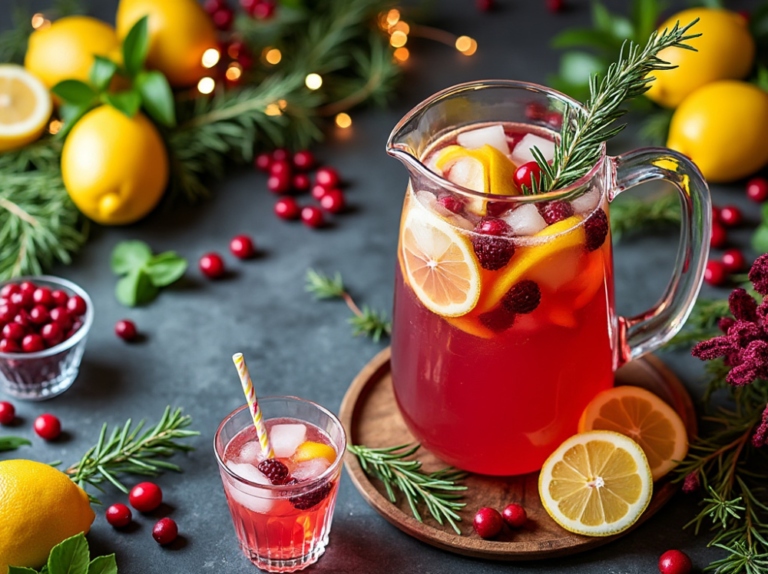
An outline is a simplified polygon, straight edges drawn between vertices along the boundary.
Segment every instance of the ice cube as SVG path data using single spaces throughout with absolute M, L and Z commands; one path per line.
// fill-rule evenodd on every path
M 269 512 L 274 505 L 273 494 L 270 490 L 253 487 L 234 482 L 231 478 L 227 478 L 227 491 L 230 497 L 234 499 L 238 503 L 255 512 L 264 513 Z M 227 466 L 234 474 L 251 482 L 262 485 L 271 485 L 269 479 L 254 466 L 247 463 L 238 463 L 228 462 Z
M 326 458 L 318 457 L 300 463 L 296 465 L 291 474 L 292 477 L 300 481 L 310 480 L 316 478 L 326 471 L 330 467 L 330 463 Z
M 515 147 L 510 156 L 513 163 L 518 167 L 524 164 L 535 160 L 531 151 L 535 146 L 540 150 L 547 162 L 551 161 L 554 157 L 555 143 L 552 141 L 530 133 L 525 135 Z
M 425 163 L 426 167 L 433 172 L 439 176 L 443 176 L 443 171 L 437 167 L 437 160 L 440 154 L 438 153 L 431 153 L 428 157 Z
M 600 199 L 600 192 L 595 188 L 571 201 L 571 205 L 573 208 L 575 213 L 582 214 L 591 213 L 597 205 Z
M 533 235 L 543 230 L 547 225 L 545 221 L 534 204 L 524 204 L 505 214 L 502 218 L 512 229 L 513 236 L 528 236 Z
M 270 431 L 270 441 L 277 458 L 287 458 L 292 456 L 298 446 L 306 441 L 307 427 L 303 424 L 279 424 L 272 427 Z
M 244 444 L 235 458 L 239 463 L 248 463 L 256 466 L 263 458 L 261 446 L 257 439 Z
M 467 230 L 471 230 L 475 227 L 473 223 L 466 218 L 458 214 L 453 213 L 442 205 L 434 194 L 428 191 L 420 190 L 416 192 L 417 200 L 428 209 L 436 213 L 450 222 L 454 226 Z
M 480 161 L 470 157 L 464 157 L 458 159 L 450 164 L 447 171 L 446 176 L 448 180 L 456 184 L 475 191 L 483 192 L 485 187 L 485 177 L 483 165 Z
M 482 128 L 467 131 L 460 133 L 457 137 L 457 143 L 467 149 L 478 149 L 487 144 L 495 148 L 505 155 L 510 153 L 506 135 L 504 129 L 500 124 L 496 124 Z

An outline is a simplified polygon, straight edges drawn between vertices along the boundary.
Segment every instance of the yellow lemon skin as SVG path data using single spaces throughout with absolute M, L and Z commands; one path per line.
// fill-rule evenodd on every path
M 196 0 L 120 0 L 116 19 L 117 33 L 121 39 L 125 38 L 134 24 L 145 15 L 149 16 L 148 24 L 150 43 L 147 61 L 148 66 L 163 72 L 173 87 L 188 87 L 194 85 L 203 77 L 211 73 L 202 64 L 202 57 L 205 51 L 211 48 L 218 48 L 216 30 L 210 18 Z
M 120 64 L 122 60 L 120 53 L 121 44 L 113 27 L 94 18 L 83 16 L 71 16 L 55 21 L 49 28 L 35 31 L 30 36 L 24 66 L 44 83 L 49 89 L 62 80 L 75 79 L 87 82 L 95 54 L 108 57 Z
M 9 566 L 39 568 L 45 563 L 52 548 L 67 538 L 83 532 L 87 534 L 95 517 L 86 493 L 63 473 L 48 465 L 27 460 L 0 461 L 0 548 L 0 574 L 5 574 Z
M 73 128 L 67 138 L 62 151 L 61 166 L 62 177 L 66 188 L 73 201 L 86 216 L 103 225 L 120 225 L 135 222 L 149 213 L 157 204 L 161 198 L 168 180 L 168 160 L 166 148 L 154 125 L 139 112 L 132 119 L 110 106 L 102 106 L 87 113 Z
M 755 54 L 755 43 L 749 32 L 747 22 L 744 17 L 734 12 L 722 9 L 692 8 L 681 12 L 673 16 L 661 25 L 659 30 L 670 29 L 679 21 L 682 27 L 699 17 L 699 21 L 691 28 L 690 33 L 703 35 L 687 42 L 691 46 L 697 49 L 697 52 L 676 48 L 668 48 L 660 52 L 658 57 L 678 67 L 670 70 L 653 72 L 655 79 L 646 95 L 655 102 L 665 107 L 675 108 L 690 94 L 702 86 L 720 80 L 745 78 L 751 69 Z
M 698 166 L 705 178 L 711 182 L 731 182 L 750 175 L 768 163 L 768 93 L 749 83 L 729 80 L 708 84 L 687 97 L 673 115 L 667 142 L 667 147 L 685 154 Z

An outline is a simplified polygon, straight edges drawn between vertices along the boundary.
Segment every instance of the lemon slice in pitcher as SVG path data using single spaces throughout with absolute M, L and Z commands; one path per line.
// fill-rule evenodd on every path
M 427 212 L 423 207 L 416 205 L 409 210 L 402 229 L 401 246 L 401 253 L 409 285 L 425 307 L 441 316 L 454 317 L 466 314 L 474 308 L 480 295 L 480 275 L 477 263 L 469 241 L 447 222 Z
M 611 431 L 595 431 L 576 435 L 568 439 L 547 459 L 541 470 L 539 480 L 539 492 L 544 508 L 557 523 L 568 531 L 589 536 L 608 536 L 622 532 L 634 524 L 646 509 L 650 501 L 653 489 L 651 473 L 646 457 L 641 447 L 628 437 Z
M 42 135 L 52 111 L 52 102 L 48 91 L 41 81 L 19 65 L 0 65 L 0 152 L 18 148 L 34 141 Z

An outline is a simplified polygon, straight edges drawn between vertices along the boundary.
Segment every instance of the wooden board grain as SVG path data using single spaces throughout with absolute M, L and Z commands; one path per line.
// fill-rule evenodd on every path
M 538 493 L 538 473 L 505 478 L 471 475 L 464 482 L 468 487 L 460 527 L 462 535 L 458 535 L 448 526 L 441 526 L 424 511 L 424 523 L 415 520 L 402 496 L 395 505 L 390 502 L 380 481 L 367 477 L 353 453 L 347 452 L 345 464 L 354 484 L 366 501 L 387 520 L 401 530 L 422 541 L 445 550 L 469 556 L 500 560 L 532 560 L 574 554 L 611 542 L 621 536 L 598 538 L 581 536 L 567 532 L 552 520 L 541 505 Z M 390 349 L 384 349 L 358 375 L 348 390 L 341 407 L 340 416 L 352 444 L 364 444 L 370 447 L 386 447 L 415 441 L 401 417 L 394 398 L 390 373 Z M 624 366 L 616 374 L 617 385 L 626 384 L 640 386 L 652 391 L 673 406 L 683 419 L 690 437 L 696 434 L 695 411 L 689 395 L 677 378 L 655 357 L 649 356 Z M 511 503 L 518 503 L 526 508 L 529 518 L 527 527 L 513 531 L 505 528 L 496 540 L 483 540 L 475 534 L 472 527 L 472 516 L 480 506 L 489 506 L 500 509 Z M 678 488 L 667 480 L 656 483 L 653 498 L 647 510 L 633 528 L 652 516 L 667 503 Z M 446 465 L 423 448 L 417 455 L 428 472 L 442 468 Z

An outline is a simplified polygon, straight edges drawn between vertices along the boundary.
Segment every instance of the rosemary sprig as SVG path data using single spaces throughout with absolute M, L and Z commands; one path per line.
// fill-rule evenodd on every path
M 191 423 L 191 418 L 187 415 L 182 415 L 181 409 L 172 410 L 170 406 L 165 409 L 159 423 L 140 434 L 144 426 L 143 419 L 134 429 L 130 418 L 121 428 L 114 428 L 107 439 L 108 424 L 103 425 L 97 444 L 86 452 L 79 462 L 64 470 L 73 481 L 82 487 L 90 485 L 102 491 L 100 484 L 107 480 L 127 495 L 129 489 L 116 478 L 121 474 L 155 476 L 166 470 L 181 472 L 181 468 L 177 465 L 159 458 L 172 456 L 175 452 L 184 452 L 195 450 L 191 446 L 180 443 L 179 440 L 199 435 L 197 431 L 185 430 Z
M 348 450 L 356 455 L 361 466 L 366 473 L 377 478 L 383 482 L 390 501 L 396 504 L 395 488 L 403 493 L 414 517 L 420 522 L 424 522 L 417 506 L 422 503 L 426 505 L 428 511 L 438 523 L 442 525 L 447 522 L 458 535 L 462 534 L 456 523 L 462 520 L 458 513 L 466 504 L 459 501 L 467 487 L 456 483 L 466 477 L 466 473 L 452 468 L 448 468 L 428 474 L 421 470 L 422 463 L 417 460 L 406 460 L 420 448 L 419 444 L 406 444 L 388 448 L 370 448 L 360 445 L 348 445 Z
M 385 312 L 372 309 L 366 305 L 361 308 L 357 306 L 350 294 L 346 291 L 341 275 L 337 272 L 332 278 L 312 269 L 308 269 L 306 276 L 306 283 L 305 290 L 314 295 L 316 299 L 343 299 L 354 314 L 348 321 L 353 327 L 353 336 L 361 335 L 370 337 L 374 342 L 378 342 L 383 336 L 389 336 L 391 332 L 391 324 Z
M 24 438 L 11 436 L 4 436 L 0 438 L 0 452 L 3 452 L 17 449 L 22 446 L 27 446 L 32 444 L 29 440 Z
M 610 213 L 611 232 L 614 239 L 618 240 L 627 235 L 669 226 L 679 226 L 681 219 L 680 204 L 677 194 L 666 194 L 656 199 L 639 199 L 631 197 L 623 197 L 611 204 Z
M 603 79 L 594 74 L 589 81 L 590 96 L 583 108 L 569 108 L 563 121 L 563 125 L 552 163 L 548 163 L 538 148 L 534 148 L 532 152 L 543 173 L 540 181 L 533 180 L 533 189 L 523 189 L 527 193 L 538 193 L 566 187 L 587 174 L 600 158 L 602 144 L 617 135 L 626 125 L 614 125 L 615 121 L 627 112 L 619 106 L 625 102 L 646 92 L 653 80 L 652 72 L 672 69 L 676 67 L 658 58 L 658 54 L 661 50 L 672 47 L 696 51 L 685 42 L 701 34 L 686 34 L 698 19 L 682 27 L 678 23 L 670 30 L 666 29 L 660 34 L 654 31 L 643 49 L 632 41 L 623 43 L 618 60 L 611 64 Z

